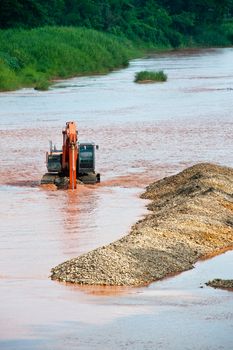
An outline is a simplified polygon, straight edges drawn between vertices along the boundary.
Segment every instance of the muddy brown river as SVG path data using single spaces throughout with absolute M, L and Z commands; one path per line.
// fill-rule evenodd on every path
M 133 60 L 127 69 L 119 70 L 104 76 L 81 77 L 58 82 L 47 92 L 40 92 L 29 89 L 0 94 L 0 315 L 0 349 L 13 350 L 115 349 L 212 350 L 233 349 L 233 292 L 207 288 L 204 283 L 213 278 L 233 278 L 233 251 L 209 260 L 197 263 L 195 269 L 142 288 L 81 287 L 54 282 L 49 279 L 50 269 L 59 263 L 117 239 L 127 233 L 134 222 L 146 214 L 146 202 L 138 198 L 145 186 L 154 180 L 177 172 L 194 163 L 206 161 L 233 166 L 233 49 L 229 48 L 156 54 L 144 59 Z M 51 191 L 38 187 L 41 176 L 46 172 L 45 157 L 49 140 L 53 140 L 59 148 L 62 141 L 61 129 L 69 119 L 78 123 L 80 141 L 95 141 L 99 146 L 97 157 L 97 169 L 101 174 L 102 184 L 95 186 L 79 186 L 77 191 Z M 133 82 L 135 72 L 146 69 L 165 70 L 169 79 L 165 84 L 138 85 Z

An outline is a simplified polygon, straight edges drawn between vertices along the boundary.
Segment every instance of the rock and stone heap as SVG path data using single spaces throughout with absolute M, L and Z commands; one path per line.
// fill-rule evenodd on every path
M 233 291 L 233 280 L 213 279 L 215 280 L 210 281 L 205 284 L 208 286 L 210 286 L 214 288 L 225 289 Z
M 194 264 L 198 259 L 220 253 L 228 248 L 233 248 L 233 169 L 210 164 L 198 164 L 183 171 L 177 175 L 165 178 L 148 186 L 142 197 L 152 200 L 148 207 L 151 212 L 142 220 L 135 224 L 128 235 L 119 240 L 61 264 L 52 269 L 51 278 L 59 281 L 93 285 L 131 285 L 135 286 L 144 285 L 167 276 L 192 268 Z

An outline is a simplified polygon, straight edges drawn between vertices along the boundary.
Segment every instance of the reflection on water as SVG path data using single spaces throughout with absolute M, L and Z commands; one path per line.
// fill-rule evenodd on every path
M 233 80 L 232 69 L 233 49 L 220 49 L 164 53 L 132 61 L 129 68 L 103 76 L 76 78 L 60 82 L 48 92 L 40 92 L 29 89 L 0 94 L 0 226 L 1 251 L 0 260 L 0 348 L 7 349 L 166 349 L 231 349 L 233 341 L 233 293 L 209 288 L 204 285 L 207 280 L 218 277 L 232 278 L 232 252 L 198 264 L 196 269 L 143 288 L 124 288 L 82 287 L 60 284 L 49 279 L 50 268 L 64 261 L 119 238 L 126 233 L 137 219 L 146 213 L 144 201 L 137 199 L 143 188 L 153 180 L 172 174 L 196 162 L 207 161 L 233 166 L 232 139 L 233 109 L 232 96 Z M 67 120 L 77 120 L 81 141 L 94 141 L 101 147 L 97 154 L 97 164 L 103 180 L 98 186 L 78 186 L 77 191 L 50 191 L 38 187 L 39 180 L 45 171 L 45 153 L 51 138 L 59 148 L 62 141 L 61 130 Z M 135 72 L 145 69 L 163 69 L 168 75 L 168 82 L 164 84 L 138 85 L 133 82 Z

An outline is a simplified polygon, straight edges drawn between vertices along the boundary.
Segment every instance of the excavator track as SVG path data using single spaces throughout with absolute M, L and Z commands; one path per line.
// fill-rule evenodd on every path
M 59 176 L 58 174 L 45 173 L 47 174 L 44 174 L 41 180 L 41 183 L 42 185 L 47 184 L 55 184 L 55 180 L 60 177 Z
M 67 189 L 69 186 L 69 178 L 67 177 L 61 176 L 57 174 L 45 173 L 47 174 L 44 174 L 41 180 L 41 185 L 45 185 L 52 184 L 56 185 L 59 189 Z M 87 173 L 89 174 L 85 174 L 78 176 L 77 182 L 85 184 L 95 184 L 100 182 L 100 174 L 92 173 Z
M 78 176 L 78 179 L 84 184 L 95 184 L 100 182 L 100 174 L 93 173 L 89 173 L 87 174 L 86 174 Z
M 44 174 L 41 181 L 41 185 L 53 184 L 57 186 L 58 189 L 68 189 L 69 187 L 69 178 L 62 176 L 61 176 L 57 174 L 45 173 L 47 174 Z

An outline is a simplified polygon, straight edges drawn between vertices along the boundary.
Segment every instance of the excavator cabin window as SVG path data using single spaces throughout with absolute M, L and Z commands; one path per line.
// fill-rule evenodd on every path
M 95 171 L 94 170 L 94 152 L 95 148 L 94 145 L 90 144 L 80 144 L 79 147 L 79 172 Z

